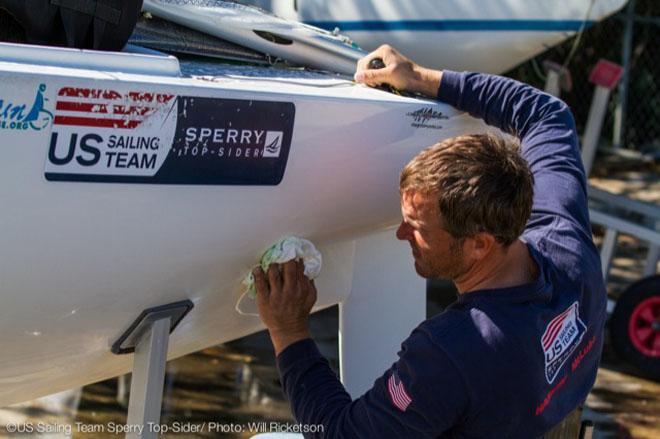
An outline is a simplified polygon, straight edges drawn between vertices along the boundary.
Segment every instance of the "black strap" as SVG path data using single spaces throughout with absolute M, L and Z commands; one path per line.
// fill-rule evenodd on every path
M 76 11 L 85 14 L 90 15 L 100 20 L 110 23 L 117 26 L 121 21 L 122 11 L 107 4 L 91 0 L 50 0 L 51 4 Z

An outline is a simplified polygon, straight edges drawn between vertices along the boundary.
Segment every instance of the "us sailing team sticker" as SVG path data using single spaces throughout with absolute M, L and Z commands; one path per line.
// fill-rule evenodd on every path
M 52 181 L 68 181 L 171 184 L 238 185 L 277 185 L 283 179 L 289 152 L 295 115 L 295 105 L 289 102 L 280 102 L 176 96 L 171 94 L 66 87 L 59 90 L 45 168 L 45 179 Z
M 579 303 L 576 301 L 560 314 L 552 319 L 548 324 L 541 338 L 541 344 L 545 357 L 545 371 L 546 379 L 549 384 L 553 383 L 561 368 L 580 343 L 586 331 L 586 326 L 579 317 Z

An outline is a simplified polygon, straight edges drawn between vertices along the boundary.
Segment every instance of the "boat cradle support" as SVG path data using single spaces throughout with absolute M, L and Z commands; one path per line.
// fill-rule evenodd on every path
M 426 281 L 416 273 L 409 245 L 396 239 L 394 229 L 385 229 L 355 240 L 355 255 L 351 293 L 339 305 L 339 347 L 340 377 L 347 391 L 353 398 L 357 398 L 372 387 L 375 377 L 381 376 L 397 359 L 396 352 L 400 350 L 401 344 L 426 317 Z
M 126 438 L 158 438 L 158 430 L 149 427 L 159 424 L 160 419 L 167 354 L 170 334 L 185 316 L 194 306 L 190 300 L 185 300 L 144 310 L 112 346 L 112 352 L 118 355 L 134 353 L 134 359 L 127 418 L 127 424 L 133 428 L 127 433 Z

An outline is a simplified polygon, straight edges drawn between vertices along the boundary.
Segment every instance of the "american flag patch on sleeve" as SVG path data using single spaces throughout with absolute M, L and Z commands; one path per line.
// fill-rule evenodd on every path
M 403 412 L 405 411 L 412 401 L 412 399 L 408 394 L 403 384 L 399 378 L 396 372 L 393 371 L 387 383 L 388 391 L 390 398 L 392 402 L 397 408 Z

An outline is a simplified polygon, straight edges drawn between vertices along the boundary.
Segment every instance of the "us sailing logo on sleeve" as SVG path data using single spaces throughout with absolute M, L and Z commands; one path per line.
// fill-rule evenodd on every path
M 579 303 L 576 301 L 560 314 L 552 319 L 548 324 L 541 338 L 541 344 L 545 358 L 545 371 L 546 379 L 549 384 L 553 383 L 562 367 L 580 343 L 586 331 L 586 327 L 579 317 Z

